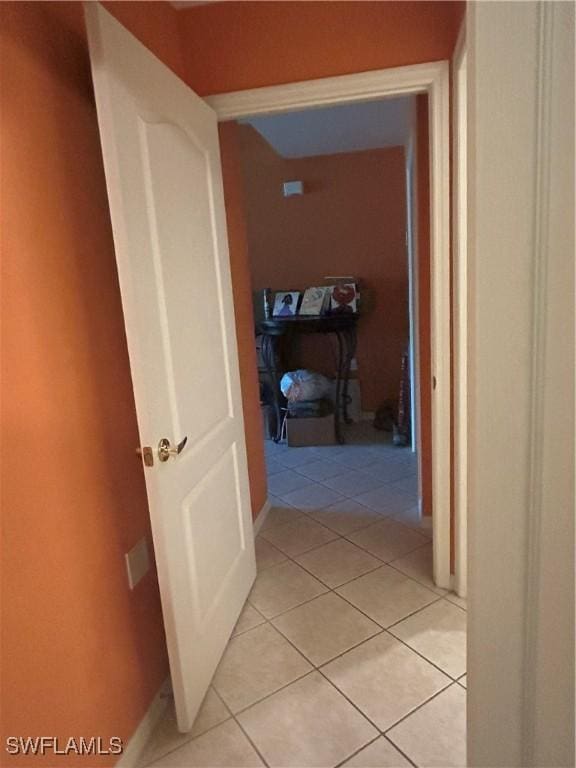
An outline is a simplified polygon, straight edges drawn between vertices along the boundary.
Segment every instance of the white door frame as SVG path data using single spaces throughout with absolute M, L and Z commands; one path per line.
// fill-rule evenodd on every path
M 451 469 L 450 440 L 451 431 L 450 414 L 450 243 L 449 126 L 449 63 L 445 61 L 427 63 L 234 92 L 207 97 L 206 101 L 215 110 L 220 121 L 277 113 L 412 94 L 427 93 L 429 108 L 430 162 L 431 252 L 431 336 L 433 389 L 432 396 L 432 446 L 434 578 L 437 586 L 451 588 L 450 561 L 450 485 Z
M 410 137 L 406 146 L 407 196 L 409 231 L 408 253 L 409 269 L 409 280 L 411 363 L 412 438 L 412 450 L 416 452 L 418 475 L 418 514 L 422 518 L 423 506 L 422 460 L 421 441 L 421 407 L 420 390 L 421 382 L 419 318 L 419 302 L 420 298 L 419 279 L 418 220 L 419 216 L 417 194 L 418 182 L 417 121 L 417 104 L 415 99 L 412 106 L 410 121 Z
M 420 383 L 418 317 L 419 319 L 418 304 L 419 300 L 418 283 L 417 217 L 416 192 L 417 185 L 416 164 L 416 104 L 414 100 L 412 107 L 410 122 L 410 137 L 405 146 L 406 193 L 407 209 L 407 252 L 409 287 L 410 362 L 411 406 L 411 450 L 417 454 L 418 470 L 418 494 L 419 514 L 421 514 L 422 489 L 421 484 L 421 462 L 419 388 Z
M 461 29 L 453 58 L 452 103 L 453 137 L 453 184 L 452 188 L 453 266 L 453 323 L 454 431 L 454 519 L 455 563 L 454 589 L 460 597 L 467 597 L 467 513 L 468 509 L 467 458 L 467 399 L 468 383 L 467 379 L 468 307 L 467 241 L 467 102 L 467 58 L 465 21 Z
M 469 594 L 467 672 L 468 766 L 501 766 L 529 768 L 575 765 L 574 562 L 574 354 L 575 140 L 574 129 L 575 73 L 575 7 L 573 3 L 545 2 L 472 2 L 467 8 L 468 87 L 468 244 L 469 311 L 468 346 L 468 466 Z

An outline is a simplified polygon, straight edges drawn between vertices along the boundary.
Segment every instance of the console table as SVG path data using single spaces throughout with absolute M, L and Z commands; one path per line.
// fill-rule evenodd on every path
M 275 317 L 262 320 L 256 324 L 256 334 L 262 337 L 261 353 L 273 394 L 273 403 L 276 419 L 276 435 L 273 441 L 280 442 L 282 429 L 280 381 L 284 372 L 282 362 L 286 357 L 284 353 L 296 334 L 334 334 L 338 343 L 338 357 L 336 374 L 335 431 L 336 440 L 340 443 L 344 442 L 341 426 L 343 420 L 348 422 L 347 407 L 347 396 L 350 365 L 356 351 L 357 335 L 356 330 L 358 314 L 347 313 L 318 316 Z

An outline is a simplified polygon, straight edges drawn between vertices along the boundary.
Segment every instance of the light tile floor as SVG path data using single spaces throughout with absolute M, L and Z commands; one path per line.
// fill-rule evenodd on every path
M 190 735 L 178 733 L 172 708 L 151 737 L 141 765 L 215 768 L 248 766 L 384 768 L 465 766 L 466 661 L 465 657 L 466 601 L 433 585 L 431 529 L 421 524 L 416 510 L 416 460 L 409 450 L 391 446 L 389 438 L 366 423 L 349 428 L 347 445 L 293 449 L 267 442 L 266 449 L 272 508 L 256 539 L 257 579 Z

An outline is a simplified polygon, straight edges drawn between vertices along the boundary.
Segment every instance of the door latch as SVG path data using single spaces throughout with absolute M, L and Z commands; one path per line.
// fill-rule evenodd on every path
M 144 446 L 144 447 L 136 449 L 136 453 L 142 457 L 144 465 L 151 468 L 154 464 L 154 458 L 153 451 L 152 447 L 148 446 Z

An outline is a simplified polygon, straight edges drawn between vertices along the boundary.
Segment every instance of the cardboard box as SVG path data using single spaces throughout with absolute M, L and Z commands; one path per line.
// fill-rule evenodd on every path
M 289 447 L 294 447 L 328 445 L 336 444 L 334 413 L 323 417 L 303 418 L 288 418 L 286 422 L 287 438 L 287 443 Z

